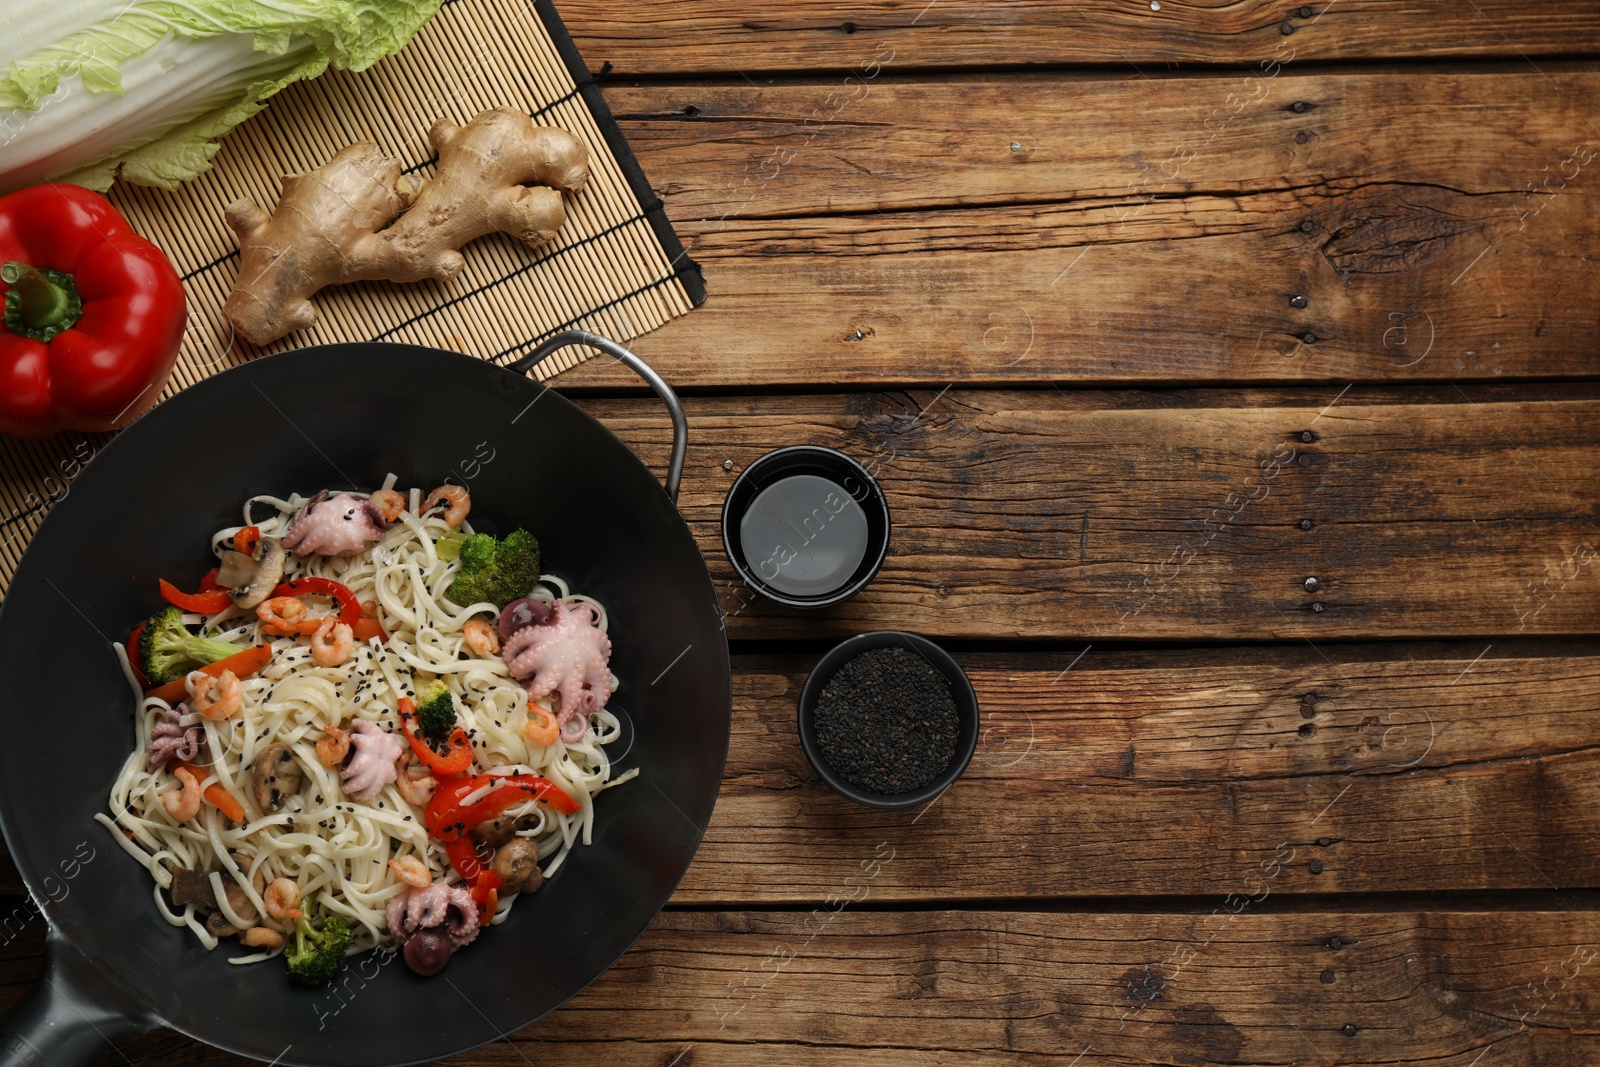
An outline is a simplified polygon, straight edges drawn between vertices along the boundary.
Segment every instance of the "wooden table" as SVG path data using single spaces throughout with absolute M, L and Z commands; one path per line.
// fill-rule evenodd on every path
M 1600 647 L 1598 498 L 1600 161 L 1600 6 L 1499 0 L 1423 5 L 1377 0 L 1292 4 L 1101 0 L 566 1 L 562 11 L 679 229 L 706 270 L 709 303 L 636 346 L 687 395 L 693 438 L 681 502 L 720 584 L 735 658 L 733 740 L 723 793 L 707 838 L 675 901 L 617 967 L 558 1013 L 451 1065 L 1274 1064 L 1568 1065 L 1600 1063 Z M 891 626 L 937 637 L 970 669 L 985 719 L 969 773 L 929 809 L 895 814 L 854 809 L 816 781 L 795 742 L 793 703 L 808 667 L 836 637 Z M 738 584 L 720 546 L 718 511 L 735 473 L 768 449 L 797 442 L 837 446 L 876 469 L 897 519 L 889 561 L 865 594 L 816 616 L 766 607 Z M 653 463 L 665 457 L 666 422 L 621 372 L 597 361 L 559 381 Z M 166 1033 L 124 1042 L 100 1063 L 243 1063 Z M 38 974 L 41 924 L 11 932 L 0 958 L 12 1001 Z

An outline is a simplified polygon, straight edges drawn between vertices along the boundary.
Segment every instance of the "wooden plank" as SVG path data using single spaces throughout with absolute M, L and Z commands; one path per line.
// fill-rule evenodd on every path
M 1250 65 L 1273 58 L 1301 63 L 1334 60 L 1571 55 L 1600 51 L 1600 13 L 1582 3 L 1550 8 L 1505 0 L 1419 7 L 1396 0 L 1322 0 L 1307 6 L 1255 0 L 1239 3 L 1165 2 L 1157 7 L 1141 0 L 1012 0 L 1000 5 L 982 0 L 794 0 L 756 10 L 732 0 L 686 0 L 648 11 L 614 0 L 573 0 L 562 5 L 563 16 L 591 69 L 610 63 L 624 74 L 734 73 L 859 70 L 884 47 L 896 66 L 923 68 L 1095 63 L 1120 66 L 1189 63 Z
M 1433 1067 L 1515 1067 L 1596 1062 L 1600 1047 L 1592 1022 L 1600 1011 L 1600 912 L 1585 910 L 1264 913 L 1269 901 L 1233 914 L 1220 902 L 1192 912 L 1147 915 L 938 912 L 899 914 L 858 910 L 664 915 L 606 975 L 555 1014 L 509 1037 L 495 1020 L 515 1016 L 512 1005 L 473 1002 L 489 1045 L 448 1061 L 459 1067 L 616 1064 L 625 1067 L 900 1065 L 951 1067 L 980 1058 L 984 1064 L 1412 1064 Z M 184 1062 L 199 1067 L 243 1067 L 246 1062 L 166 1032 L 122 1041 L 96 1065 Z M 40 937 L 32 929 L 0 952 L 0 995 L 12 1001 L 40 970 Z M 475 1017 L 441 981 L 441 1007 Z M 347 996 L 374 995 L 355 977 Z
M 879 903 L 1172 897 L 1232 892 L 1239 877 L 1269 855 L 1289 857 L 1271 885 L 1277 894 L 1546 888 L 1596 885 L 1600 864 L 1590 845 L 1600 821 L 1600 645 L 1494 644 L 1345 646 L 1140 653 L 1101 650 L 957 655 L 973 680 L 983 714 L 979 747 L 964 778 L 926 812 L 875 813 L 848 804 L 823 786 L 797 747 L 793 705 L 815 656 L 737 657 L 732 743 L 719 803 L 702 848 L 674 900 L 678 906 L 815 905 L 881 846 L 899 858 L 874 880 L 873 899 Z M 8 863 L 4 891 L 21 891 Z
M 1191 193 L 1214 197 L 1351 184 L 1439 185 L 1471 196 L 1531 190 L 1550 177 L 1549 193 L 1592 198 L 1593 160 L 1558 166 L 1576 144 L 1598 140 L 1589 118 L 1600 104 L 1600 72 L 1584 68 L 1540 72 L 1499 65 L 1441 69 L 1281 71 L 1277 74 L 1107 72 L 916 77 L 885 74 L 852 92 L 827 79 L 750 85 L 742 81 L 607 82 L 604 95 L 677 222 L 741 221 L 986 205 L 1062 203 L 1116 198 L 1133 204 Z
M 1588 117 L 1600 108 L 1600 73 L 1565 73 L 1561 95 L 1540 74 L 1430 72 L 1398 77 L 1340 73 L 1244 80 L 1242 76 L 888 81 L 862 88 L 860 100 L 830 84 L 611 87 L 607 94 L 706 276 L 712 296 L 702 311 L 641 338 L 639 349 L 679 388 L 829 384 L 1062 382 L 1451 381 L 1588 376 L 1599 373 L 1600 281 L 1585 251 L 1600 241 L 1600 197 L 1594 194 L 1600 138 Z M 568 387 L 628 385 L 625 369 L 595 360 L 562 377 Z M 1059 100 L 1047 107 L 1017 108 L 1018 98 Z
M 1600 883 L 1600 863 L 1589 846 L 1600 826 L 1600 663 L 1593 655 L 1537 655 L 1484 644 L 1439 648 L 1316 648 L 1135 654 L 1082 649 L 1000 658 L 962 654 L 984 712 L 978 750 L 964 778 L 927 809 L 886 813 L 858 808 L 820 783 L 794 737 L 794 704 L 814 656 L 739 661 L 730 760 L 712 824 L 675 904 L 812 903 L 828 898 L 859 864 L 881 849 L 898 857 L 872 884 L 878 903 L 1228 894 L 1268 856 L 1282 864 L 1271 891 L 1285 894 L 1583 887 Z
M 1600 396 L 1592 386 L 1508 388 L 1211 392 L 918 391 L 908 395 L 705 397 L 688 402 L 692 444 L 680 504 L 706 555 L 734 638 L 818 638 L 896 626 L 948 637 L 1086 640 L 1305 640 L 1594 632 L 1600 622 L 1596 480 L 1588 475 L 1600 454 Z M 838 447 L 874 471 L 888 496 L 894 524 L 889 556 L 875 581 L 853 600 L 822 613 L 770 607 L 736 578 L 720 539 L 721 508 L 735 474 L 772 447 L 804 443 Z M 584 403 L 656 469 L 664 469 L 670 429 L 654 400 L 592 400 Z

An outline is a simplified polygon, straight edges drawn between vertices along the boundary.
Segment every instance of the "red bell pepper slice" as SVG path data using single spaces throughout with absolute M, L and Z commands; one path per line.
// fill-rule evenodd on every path
M 459 726 L 453 728 L 443 752 L 416 734 L 414 727 L 416 708 L 412 698 L 401 697 L 397 703 L 405 735 L 413 751 L 421 761 L 437 774 L 445 776 L 460 775 L 470 768 L 473 756 L 473 752 L 469 738 Z
M 222 586 L 217 580 L 219 568 L 213 567 L 202 576 L 199 585 L 199 592 L 204 593 L 218 591 L 226 591 L 226 587 Z
M 140 622 L 131 632 L 125 646 L 130 666 L 137 682 L 141 690 L 148 690 L 152 687 L 150 682 L 143 672 L 140 665 L 141 657 L 139 653 L 140 640 L 142 632 L 147 624 L 148 620 Z
M 177 271 L 157 246 L 136 234 L 104 196 L 73 184 L 42 184 L 0 197 L 0 288 L 9 298 L 0 331 L 0 434 L 39 438 L 66 429 L 101 432 L 125 425 L 155 402 L 177 356 L 186 321 L 185 295 Z
M 241 554 L 253 556 L 261 539 L 260 526 L 252 525 L 239 529 L 233 536 L 233 549 Z
M 518 774 L 514 775 L 465 775 L 440 782 L 424 814 L 424 825 L 434 838 L 446 842 L 466 835 L 478 825 L 495 818 L 508 808 L 531 799 L 548 803 L 564 814 L 577 814 L 580 805 L 548 779 L 536 775 Z M 463 806 L 462 799 L 484 786 L 494 782 L 504 783 L 473 804 Z
M 475 885 L 479 878 L 488 873 L 477 853 L 475 844 L 470 837 L 463 836 L 445 842 L 445 850 L 454 868 L 469 885 Z
M 225 610 L 232 604 L 229 594 L 224 590 L 186 594 L 165 579 L 158 579 L 160 594 L 167 602 L 185 611 L 209 615 Z
M 485 870 L 473 885 L 470 895 L 478 906 L 480 924 L 486 924 L 492 917 L 497 908 L 499 890 L 504 882 L 494 870 Z
M 340 621 L 350 626 L 354 630 L 361 617 L 359 602 L 347 586 L 334 580 L 320 577 L 304 577 L 281 583 L 272 592 L 272 598 L 309 595 L 323 595 L 331 597 L 337 604 Z
M 381 642 L 387 642 L 388 636 L 377 619 L 364 617 L 357 621 L 356 625 L 352 629 L 353 636 L 356 640 L 364 642 L 374 637 L 379 638 Z

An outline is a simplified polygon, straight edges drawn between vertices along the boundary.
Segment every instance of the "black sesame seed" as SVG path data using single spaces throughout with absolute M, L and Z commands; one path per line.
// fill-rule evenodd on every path
M 884 648 L 867 651 L 843 665 L 823 689 L 814 716 L 817 739 L 825 759 L 845 780 L 860 788 L 888 796 L 910 792 L 927 785 L 946 769 L 954 757 L 958 723 L 957 710 L 946 679 L 915 651 L 902 648 Z

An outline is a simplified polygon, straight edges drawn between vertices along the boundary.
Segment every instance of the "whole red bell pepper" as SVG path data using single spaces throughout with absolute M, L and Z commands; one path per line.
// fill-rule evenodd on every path
M 182 285 L 174 266 L 154 244 L 135 234 L 106 198 L 92 191 L 69 184 L 44 184 L 0 197 L 0 289 L 5 295 L 4 323 L 0 330 L 0 433 L 35 438 L 63 430 L 100 431 L 122 427 L 155 402 L 169 374 L 183 335 L 187 315 Z

